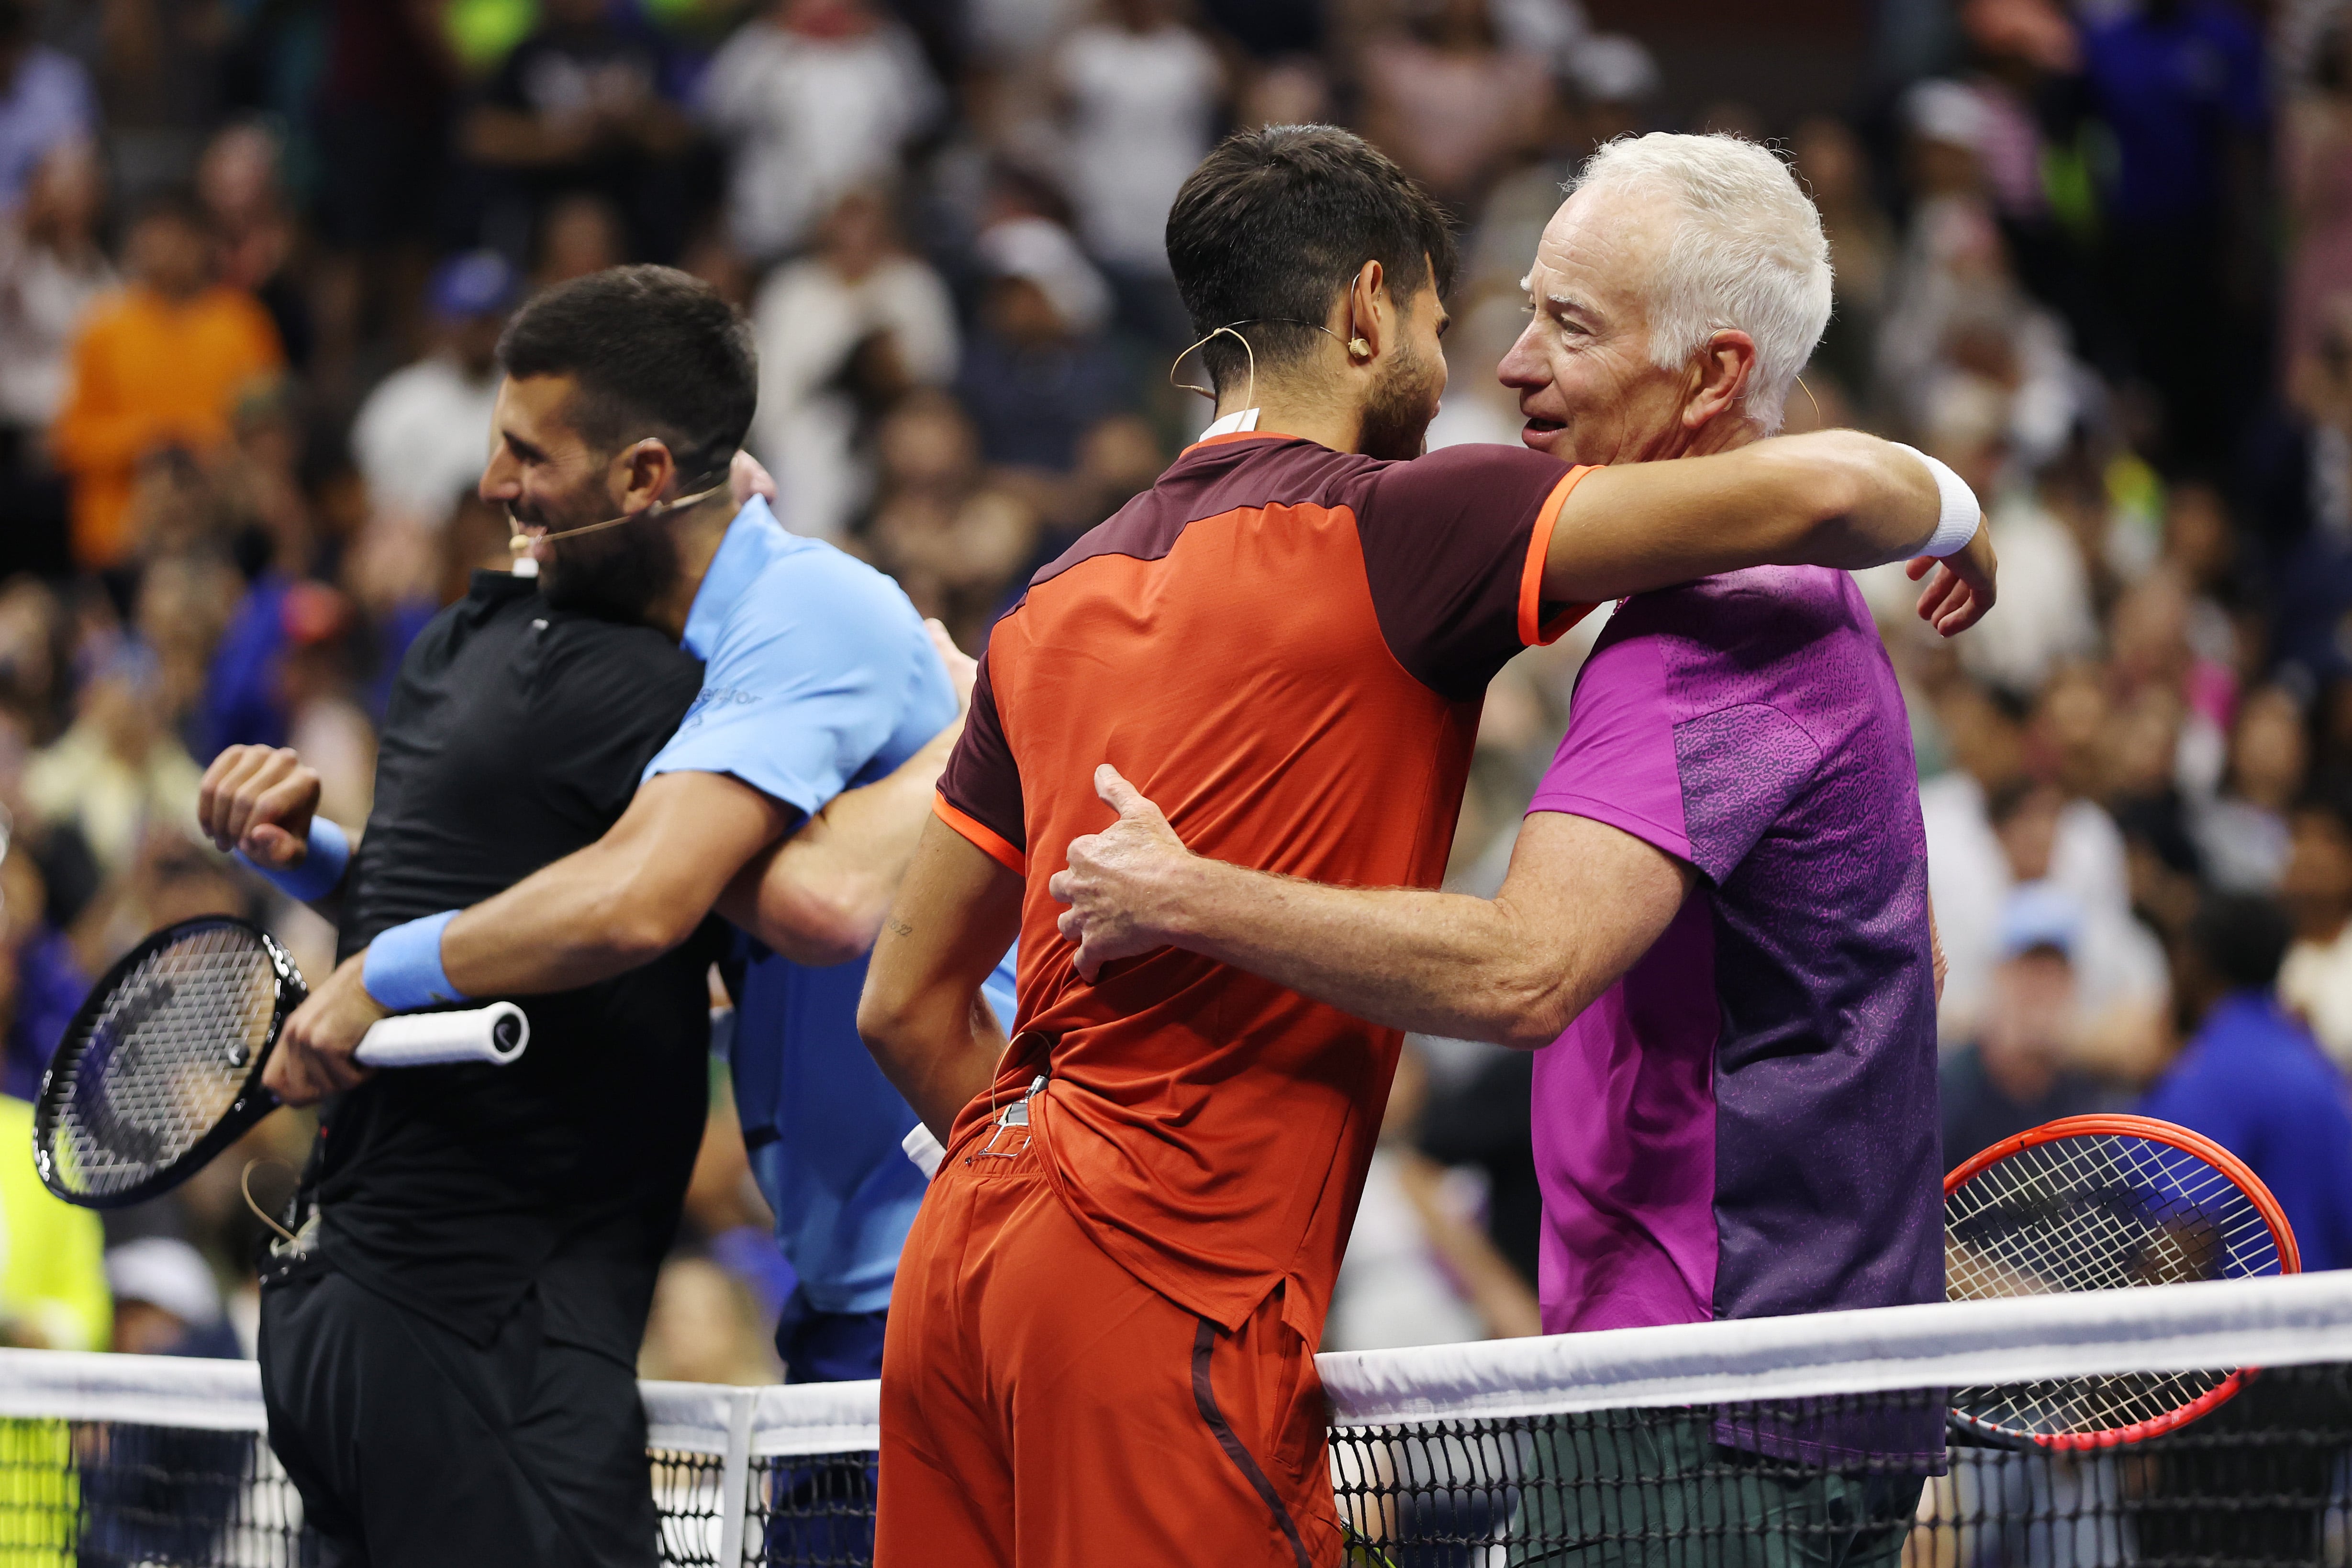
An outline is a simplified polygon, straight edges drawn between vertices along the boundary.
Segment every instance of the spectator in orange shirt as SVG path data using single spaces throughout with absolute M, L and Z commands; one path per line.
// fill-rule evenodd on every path
M 125 250 L 131 286 L 93 307 L 72 349 L 70 392 L 50 434 L 57 465 L 72 479 L 72 553 L 84 569 L 118 565 L 131 547 L 125 524 L 136 466 L 149 454 L 173 446 L 201 452 L 226 439 L 236 395 L 251 380 L 278 371 L 284 358 L 272 320 L 250 295 L 215 281 L 212 239 L 200 210 L 185 196 L 168 195 L 151 200 L 133 223 Z

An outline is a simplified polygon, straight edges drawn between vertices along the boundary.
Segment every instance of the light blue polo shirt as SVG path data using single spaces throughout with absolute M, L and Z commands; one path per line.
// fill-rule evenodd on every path
M 954 717 L 957 701 L 919 617 L 901 590 L 883 574 L 829 545 L 787 533 L 757 497 L 734 517 L 690 607 L 683 645 L 705 663 L 704 685 L 688 714 L 645 776 L 688 769 L 729 774 L 811 817 L 844 789 L 872 782 L 895 769 Z M 753 1173 L 777 1218 L 777 1241 L 815 1308 L 835 1313 L 886 1309 L 898 1255 L 926 1185 L 900 1145 L 918 1117 L 881 1074 L 855 1030 L 866 960 L 818 968 L 793 963 L 745 937 L 750 956 L 738 1010 L 732 1066 L 736 1098 Z M 1012 1025 L 1012 955 L 987 987 L 1002 1023 Z

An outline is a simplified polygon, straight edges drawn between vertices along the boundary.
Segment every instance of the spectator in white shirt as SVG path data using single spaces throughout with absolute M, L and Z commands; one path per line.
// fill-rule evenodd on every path
M 2093 611 L 2089 578 L 2076 540 L 2009 462 L 2015 449 L 2008 429 L 2011 397 L 1995 384 L 1972 375 L 1948 377 L 1932 402 L 1924 446 L 1964 476 L 1985 499 L 1992 538 L 2014 590 L 2002 608 L 2009 616 L 1999 637 L 1975 641 L 1960 648 L 1958 657 L 1970 674 L 2021 697 L 2032 697 L 2060 664 L 2097 653 L 2100 628 Z
M 2046 881 L 2073 899 L 2083 914 L 2083 928 L 2074 956 L 2085 1017 L 2095 1026 L 2116 1018 L 2142 1015 L 2168 994 L 2169 975 L 2160 943 L 2132 915 L 2123 838 L 2103 806 L 2020 777 L 2020 740 L 2016 720 L 1979 692 L 1957 693 L 1946 710 L 1960 767 L 1923 782 L 1921 795 L 1933 904 L 1948 971 L 1939 1004 L 1939 1037 L 1947 1045 L 1972 1037 L 1981 1022 L 1999 949 L 2000 915 L 2014 887 Z
M 105 196 L 103 167 L 92 143 L 71 140 L 52 147 L 35 168 L 18 211 L 0 220 L 0 579 L 18 570 L 61 575 L 68 568 L 68 489 L 45 455 L 45 436 L 68 391 L 70 345 L 88 306 L 119 282 L 97 238 Z
M 1171 314 L 1181 344 L 1188 320 L 1169 283 L 1164 238 L 1167 215 L 1178 190 L 1210 148 L 1226 81 L 1219 57 L 1199 35 L 1175 19 L 1170 0 L 1111 0 L 1105 21 L 1078 28 L 1063 42 L 1054 59 L 1055 82 L 1067 106 L 1067 190 L 1082 240 L 1107 270 L 1136 325 L 1159 336 Z M 1155 310 L 1155 294 L 1168 302 Z
M 0 225 L 0 424 L 23 433 L 45 430 L 57 414 L 67 389 L 68 353 L 76 328 L 86 307 L 118 282 L 96 235 L 106 196 L 102 165 L 91 143 L 77 141 L 58 144 L 42 159 L 26 184 L 25 200 L 13 220 Z
M 478 251 L 452 258 L 434 274 L 427 291 L 439 341 L 431 353 L 382 381 L 362 405 L 352 428 L 352 444 L 376 517 L 438 529 L 461 493 L 473 488 L 489 447 L 491 414 L 499 380 L 493 355 L 499 332 L 520 291 L 520 279 L 512 267 L 495 252 Z
M 775 0 L 732 36 L 713 59 L 701 93 L 701 117 L 731 154 L 729 219 L 734 244 L 748 258 L 771 262 L 804 246 L 823 216 L 845 193 L 890 177 L 906 146 L 936 120 L 942 98 L 910 31 L 877 13 L 867 0 Z
M 759 405 L 751 431 L 751 449 L 778 478 L 780 517 L 794 532 L 836 538 L 871 498 L 875 477 L 862 427 L 868 414 L 913 387 L 951 384 L 957 369 L 959 342 L 951 298 L 936 272 L 900 248 L 886 201 L 876 191 L 862 188 L 841 198 L 824 220 L 813 256 L 778 269 L 760 291 L 752 313 L 760 365 Z
M 2303 790 L 2308 768 L 2308 740 L 2301 704 L 2282 686 L 2259 687 L 2240 703 L 2232 730 L 2222 791 L 2193 810 L 2190 827 L 2205 863 L 2206 877 L 2216 888 L 2230 894 L 2267 894 L 2276 887 L 2289 858 L 2290 841 L 2287 811 Z

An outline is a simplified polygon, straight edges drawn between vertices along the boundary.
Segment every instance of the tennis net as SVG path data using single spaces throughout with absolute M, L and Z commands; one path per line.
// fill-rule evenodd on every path
M 1351 1563 L 1415 1568 L 1515 1564 L 1900 1564 L 1902 1568 L 2105 1568 L 2128 1564 L 2352 1563 L 2352 1272 L 1659 1328 L 1320 1358 L 1332 1411 L 1334 1504 Z M 257 1375 L 250 1364 L 0 1351 L 0 1568 L 172 1564 L 200 1568 L 300 1568 L 320 1560 L 294 1489 L 267 1447 Z M 870 1560 L 877 1414 L 874 1384 L 751 1389 L 654 1383 L 643 1385 L 666 1563 L 850 1565 Z M 2179 1429 L 2102 1448 L 1995 1447 L 1947 1433 L 1952 1389 L 1995 1387 L 2053 1434 L 2084 1408 L 2081 1380 L 2123 1376 L 2203 1390 L 2253 1366 L 2236 1396 Z

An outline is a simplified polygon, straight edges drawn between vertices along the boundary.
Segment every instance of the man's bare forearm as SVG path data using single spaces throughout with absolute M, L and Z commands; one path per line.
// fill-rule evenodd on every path
M 885 779 L 838 796 L 794 835 L 753 860 L 735 877 L 718 904 L 719 912 L 775 951 L 798 963 L 821 966 L 849 962 L 872 949 L 931 810 L 932 795 L 963 727 L 959 718 Z
M 569 989 L 606 979 L 655 959 L 686 939 L 709 913 L 727 881 L 750 859 L 793 826 L 794 811 L 726 775 L 678 771 L 643 784 L 621 821 L 600 841 L 543 867 L 503 892 L 463 912 L 442 932 L 440 957 L 448 981 L 466 996 L 526 995 Z
M 1528 964 L 1515 911 L 1507 903 L 1412 889 L 1344 888 L 1297 880 L 1194 856 L 1174 871 L 1165 894 L 1153 899 L 1150 919 L 1164 941 L 1261 976 L 1375 1024 L 1424 1033 L 1528 1046 L 1550 1042 L 1574 1009 L 1561 1017 L 1574 977 Z
M 1758 444 L 1745 449 L 1792 499 L 1801 516 L 1806 497 L 1811 497 L 1813 514 L 1787 552 L 1775 562 L 1859 570 L 1913 557 L 1931 540 L 1941 513 L 1942 498 L 1932 473 L 1917 455 L 1885 441 L 1853 431 L 1827 431 Z
M 1049 881 L 1051 896 L 1071 906 L 1057 918 L 1062 935 L 1079 943 L 1075 966 L 1092 983 L 1108 965 L 1170 944 L 1249 971 L 1381 1025 L 1534 1049 L 1551 1042 L 1591 1001 L 1634 964 L 1675 918 L 1696 878 L 1690 864 L 1618 828 L 1574 814 L 1538 810 L 1524 822 L 1502 887 L 1493 900 L 1408 889 L 1362 890 L 1309 883 L 1205 859 L 1186 849 L 1157 806 L 1108 764 L 1096 768 L 1097 793 L 1119 814 L 1109 827 L 1070 841 L 1065 868 Z
M 990 1089 L 1007 1043 L 1003 1027 L 982 997 L 974 995 L 966 1005 L 918 1009 L 900 1015 L 887 1026 L 877 1025 L 866 1035 L 869 1049 L 885 1075 L 943 1145 L 950 1140 L 953 1123 L 965 1105 Z M 861 1032 L 868 1024 L 861 1018 Z
M 451 983 L 467 997 L 533 995 L 575 988 L 624 974 L 667 951 L 666 931 L 655 931 L 628 915 L 614 866 L 593 848 L 548 865 L 508 890 L 464 912 L 443 932 L 442 966 Z
M 1004 1030 L 980 998 L 980 988 L 1018 931 L 1024 881 L 933 817 L 926 822 L 911 864 L 873 953 L 857 1016 L 857 1029 L 884 1074 L 943 1145 L 950 1140 L 953 1121 L 968 1103 L 989 1088 L 1005 1045 Z

